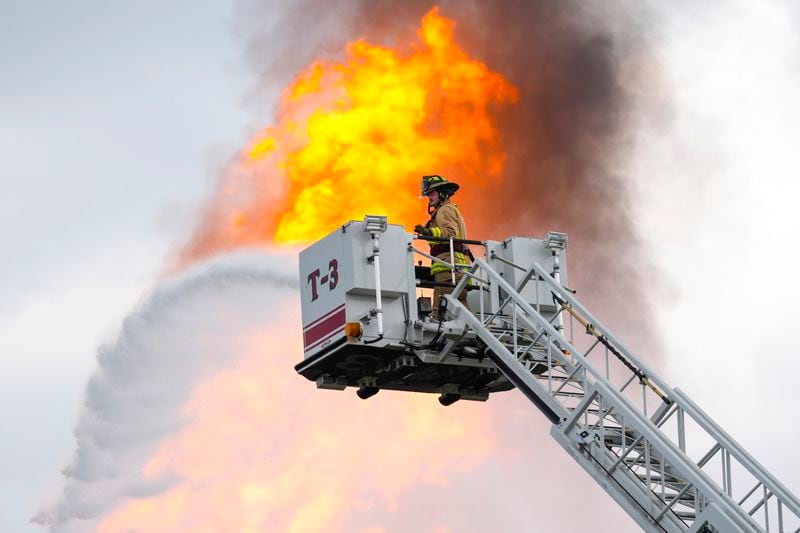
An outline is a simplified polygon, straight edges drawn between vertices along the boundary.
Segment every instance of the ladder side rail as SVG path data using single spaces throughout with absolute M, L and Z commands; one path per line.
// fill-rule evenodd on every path
M 504 278 L 481 259 L 477 259 L 468 271 L 472 274 L 472 279 L 478 279 L 482 283 L 489 283 L 490 277 L 499 282 L 500 288 L 509 289 L 503 303 L 499 306 L 498 311 L 488 319 L 496 318 L 501 310 L 511 303 L 524 302 L 528 308 L 524 313 L 528 314 L 534 309 L 519 296 L 519 292 L 530 280 L 533 273 L 529 271 L 523 278 L 518 286 L 514 288 L 504 280 Z M 571 377 L 576 373 L 579 367 L 574 361 L 567 357 L 559 350 L 555 350 L 553 354 L 560 364 L 569 372 Z M 547 333 L 547 329 L 539 329 L 534 322 L 522 315 L 518 317 L 522 319 L 528 327 L 537 332 L 537 340 Z M 462 279 L 451 294 L 452 298 L 457 298 L 466 285 L 466 279 Z M 533 316 L 540 322 L 546 323 L 552 332 L 557 330 L 537 312 Z M 486 280 L 475 275 L 479 267 L 484 270 Z M 574 352 L 578 350 L 570 345 L 570 349 Z M 485 327 L 486 323 L 481 323 L 481 327 Z M 566 346 L 570 344 L 565 341 Z
M 651 423 L 650 419 L 629 403 L 627 398 L 618 394 L 615 389 L 602 382 L 596 382 L 588 389 L 585 399 L 567 421 L 551 430 L 551 435 L 565 448 L 571 446 L 577 450 L 581 448 L 576 437 L 581 430 L 580 420 L 582 415 L 581 410 L 585 410 L 595 398 L 599 398 L 606 407 L 614 410 L 625 419 L 628 428 L 639 433 L 643 439 L 643 448 L 656 450 L 661 459 L 662 464 L 666 460 L 673 469 L 679 473 L 687 484 L 693 487 L 709 502 L 715 503 L 731 521 L 744 531 L 761 531 L 755 521 L 728 496 L 718 489 L 715 482 L 677 447 L 658 427 Z M 668 510 L 675 503 L 660 499 L 657 494 L 651 491 L 648 482 L 640 486 L 644 491 L 639 495 L 645 499 L 639 502 L 645 510 L 647 503 L 659 506 L 657 514 L 650 510 L 646 510 L 653 519 L 658 518 L 658 523 L 666 527 L 663 521 L 672 517 Z M 603 464 L 600 458 L 593 458 L 607 475 L 617 478 L 615 473 L 626 470 Z M 618 456 L 597 442 L 600 450 L 619 462 Z M 556 438 L 557 431 L 560 438 Z
M 717 505 L 712 503 L 708 506 L 693 524 L 687 533 L 703 533 L 706 529 L 707 525 L 715 526 L 718 531 L 734 533 L 743 532 L 730 519 L 727 515 L 725 515 Z
M 580 351 L 571 343 L 543 317 L 525 301 L 513 287 L 483 260 L 478 258 L 475 262 L 486 273 L 488 278 L 497 283 L 499 287 L 505 291 L 524 312 L 523 320 L 533 329 L 546 331 L 552 341 L 557 341 L 571 352 L 573 361 L 561 355 L 560 360 L 570 366 L 575 367 L 575 360 L 597 380 L 607 381 L 602 372 L 597 370 L 586 358 L 582 356 Z M 557 357 L 561 350 L 555 350 Z
M 730 510 L 727 515 L 739 517 L 737 521 L 741 526 L 758 527 L 745 510 L 719 488 L 715 481 L 682 451 L 678 448 L 674 442 L 644 414 L 633 406 L 626 396 L 618 394 L 614 388 L 603 382 L 596 382 L 592 386 L 601 396 L 609 401 L 617 413 L 625 419 L 628 426 L 643 435 L 646 441 L 652 446 L 675 468 L 694 486 L 700 491 L 706 500 L 717 503 L 723 510 Z
M 736 460 L 781 501 L 783 505 L 800 518 L 800 500 L 790 491 L 762 465 L 754 458 L 707 414 L 682 391 L 676 388 L 673 393 L 684 411 L 692 417 L 698 425 L 702 428 L 725 449 L 734 456 Z
M 564 405 L 550 395 L 543 385 L 516 359 L 500 341 L 489 332 L 481 322 L 452 295 L 445 295 L 449 309 L 458 309 L 463 316 L 459 317 L 487 344 L 490 349 L 488 356 L 506 376 L 530 401 L 536 405 L 553 424 L 557 424 L 566 419 L 569 415 Z
M 570 292 L 565 289 L 550 276 L 538 263 L 534 262 L 530 268 L 563 300 L 567 301 L 571 306 L 579 311 L 583 316 L 589 320 L 594 328 L 599 331 L 610 341 L 628 358 L 633 362 L 646 374 L 648 378 L 658 386 L 668 397 L 672 398 L 672 388 L 655 372 L 630 351 L 617 337 L 581 304 Z
M 564 300 L 581 312 L 584 317 L 591 321 L 592 326 L 614 343 L 621 352 L 643 370 L 649 379 L 658 385 L 679 408 L 690 415 L 695 422 L 716 442 L 733 455 L 745 469 L 759 481 L 763 483 L 790 511 L 800 518 L 800 502 L 785 486 L 757 461 L 737 442 L 732 438 L 704 412 L 684 393 L 678 393 L 662 380 L 659 375 L 642 362 L 629 350 L 570 293 L 562 287 L 543 269 L 538 264 L 534 263 L 532 268 L 541 279 Z
M 568 420 L 558 426 L 554 425 L 549 433 L 610 494 L 611 488 L 607 486 L 609 477 L 628 495 L 628 499 L 634 501 L 643 518 L 651 524 L 657 525 L 660 531 L 686 531 L 686 524 L 674 513 L 669 512 L 678 501 L 679 496 L 670 501 L 665 497 L 659 497 L 646 480 L 629 468 L 618 467 L 623 460 L 612 448 L 608 447 L 602 435 L 606 418 L 615 410 L 614 398 L 608 403 L 602 393 L 603 387 L 591 385 L 583 399 L 573 412 Z M 598 421 L 590 427 L 585 424 L 581 425 L 583 414 L 596 402 L 599 408 Z M 644 448 L 648 449 L 652 446 L 643 433 L 635 442 L 640 442 Z M 624 417 L 623 412 L 613 414 L 612 418 L 619 424 Z M 684 480 L 686 492 L 691 487 L 696 487 L 690 481 Z M 632 427 L 628 427 L 628 431 L 638 431 L 635 421 Z M 666 488 L 663 476 L 660 482 L 662 488 Z M 664 465 L 663 455 L 660 463 Z M 635 448 L 634 443 L 629 450 Z
M 505 348 L 498 338 L 489 332 L 484 323 L 463 306 L 458 299 L 460 292 L 466 288 L 466 276 L 459 281 L 452 293 L 444 295 L 448 309 L 457 309 L 459 318 L 465 322 L 491 349 L 489 357 L 504 373 L 508 379 L 524 393 L 545 415 L 554 424 L 566 418 L 568 414 L 566 407 L 550 394 L 545 388 L 526 368 L 524 372 L 514 372 L 514 365 L 520 365 L 519 360 Z M 468 270 L 472 278 L 482 280 L 478 283 L 489 283 L 474 275 L 482 265 L 484 274 L 502 279 L 497 272 L 492 269 L 482 259 L 477 259 Z M 574 364 L 560 353 L 561 357 L 560 363 L 571 368 Z M 509 285 L 505 286 L 510 290 L 508 294 L 512 297 L 519 294 Z M 520 317 L 533 329 L 536 329 L 530 321 L 524 315 Z
M 574 419 L 583 413 L 569 413 L 566 407 L 555 398 L 550 393 L 508 349 L 487 329 L 485 325 L 458 301 L 456 292 L 444 296 L 448 303 L 448 309 L 457 311 L 457 318 L 474 331 L 490 348 L 489 357 L 503 373 L 550 421 L 553 428 L 560 428 L 570 417 Z M 604 469 L 582 455 L 580 448 L 570 436 L 558 433 L 558 437 L 551 430 L 551 434 L 565 449 L 612 497 L 640 526 L 649 531 L 660 531 L 652 525 L 652 513 L 647 511 L 648 505 L 652 503 L 640 480 L 628 470 L 620 469 L 610 474 L 616 483 L 611 483 L 603 477 L 607 475 Z M 614 454 L 610 451 L 602 448 L 604 454 Z M 666 531 L 682 531 L 677 528 L 671 528 Z M 578 419 L 575 424 L 581 424 Z
M 609 389 L 615 391 L 615 395 L 637 412 L 641 412 L 622 391 L 618 390 L 610 381 L 587 360 L 575 346 L 571 343 L 540 314 L 534 310 L 508 282 L 493 269 L 481 259 L 477 259 L 471 268 L 475 269 L 477 265 L 482 269 L 487 278 L 498 284 L 501 289 L 512 298 L 514 302 L 523 312 L 518 318 L 533 330 L 546 332 L 549 336 L 551 346 L 554 340 L 571 352 L 571 358 L 567 358 L 559 349 L 552 352 L 566 369 L 571 370 L 570 377 L 579 369 L 586 370 L 594 380 L 605 383 Z M 655 422 L 642 413 L 644 418 L 657 429 Z M 449 300 L 457 298 L 457 293 L 455 292 L 445 298 Z M 464 309 L 460 305 L 458 309 Z
M 551 345 L 554 340 L 561 346 L 568 349 L 572 354 L 571 358 L 566 358 L 559 348 L 552 352 L 563 366 L 574 373 L 577 367 L 587 371 L 593 379 L 608 382 L 609 386 L 614 388 L 601 371 L 597 370 L 581 353 L 575 346 L 571 343 L 527 302 L 522 297 L 510 284 L 484 261 L 477 258 L 471 269 L 479 267 L 483 270 L 486 278 L 491 280 L 503 290 L 523 312 L 519 318 L 529 327 L 533 330 L 546 332 L 549 336 Z M 451 296 L 457 298 L 458 293 L 454 292 Z M 618 391 L 621 396 L 622 391 Z
M 558 431 L 558 426 L 553 425 L 550 432 L 551 436 L 616 503 L 645 531 L 657 533 L 663 533 L 682 532 L 688 530 L 677 523 L 678 519 L 674 515 L 668 514 L 657 522 L 653 512 L 647 509 L 647 502 L 643 502 L 638 499 L 644 496 L 642 483 L 632 472 L 620 469 L 608 475 L 602 466 L 598 465 L 597 459 L 583 447 L 575 446 L 568 437 Z
M 495 282 L 508 295 L 503 305 L 507 305 L 512 302 L 524 312 L 518 314 L 518 319 L 533 331 L 550 333 L 550 339 L 549 343 L 552 347 L 552 339 L 556 338 L 561 340 L 563 346 L 567 347 L 573 354 L 573 358 L 567 357 L 560 349 L 550 350 L 552 359 L 562 365 L 571 378 L 582 368 L 588 367 L 592 377 L 603 379 L 601 375 L 580 356 L 574 356 L 579 351 L 567 341 L 548 321 L 532 308 L 510 284 L 497 272 L 483 260 L 477 258 L 468 271 L 475 273 L 480 267 L 486 280 Z M 448 302 L 448 308 L 457 309 L 463 313 L 464 320 L 471 322 L 473 328 L 479 336 L 484 332 L 491 334 L 480 320 L 476 323 L 471 320 L 474 316 L 458 302 L 456 305 L 459 292 L 465 288 L 465 279 L 462 279 L 453 292 L 445 297 Z M 542 387 L 542 391 L 546 392 L 549 398 L 562 408 L 567 409 L 554 394 Z M 502 348 L 502 344 L 492 335 L 490 342 L 497 343 L 497 349 Z M 514 356 L 512 363 L 519 362 Z M 475 329 L 476 325 L 481 327 Z M 522 286 L 527 281 L 523 281 Z M 538 383 L 537 379 L 532 379 Z
M 486 273 L 487 277 L 498 284 L 507 294 L 512 296 L 515 303 L 524 311 L 523 319 L 533 329 L 538 329 L 529 318 L 533 319 L 550 335 L 550 339 L 556 339 L 572 351 L 572 357 L 598 381 L 606 384 L 606 378 L 591 365 L 571 344 L 527 303 L 502 277 L 484 261 L 476 258 L 476 264 Z M 608 389 L 614 391 L 615 395 L 633 411 L 638 413 L 663 436 L 661 430 L 656 427 L 654 423 L 631 404 L 629 399 L 623 395 L 608 382 Z M 692 471 L 699 473 L 715 486 L 717 485 L 711 478 L 682 452 L 681 452 Z M 537 265 L 533 265 L 539 269 L 537 273 L 545 280 L 549 279 L 552 288 L 558 290 L 554 280 Z M 727 497 L 729 504 L 734 506 L 736 510 L 748 516 L 746 512 L 729 497 Z M 586 309 L 570 296 L 571 303 L 577 304 L 576 307 L 583 312 Z M 638 362 L 638 358 L 633 357 L 627 349 L 625 355 L 630 356 L 634 362 Z M 586 312 L 586 316 L 595 324 L 595 320 L 590 313 Z M 672 389 L 664 383 L 665 392 L 671 393 Z M 671 445 L 677 449 L 674 443 L 665 436 L 664 437 Z M 568 297 L 564 290 L 558 291 Z M 610 339 L 618 342 L 614 337 L 609 335 Z M 660 383 L 656 383 L 661 385 L 663 381 L 659 379 Z M 647 372 L 647 367 L 642 366 Z M 708 434 L 713 439 L 714 435 Z M 606 330 L 601 333 L 606 334 Z
M 714 484 L 707 475 L 682 452 L 676 457 L 663 450 L 664 441 L 677 451 L 677 448 L 648 417 L 639 411 L 626 396 L 620 393 L 612 386 L 605 383 L 605 379 L 594 370 L 586 360 L 581 360 L 573 346 L 542 317 L 531 308 L 509 284 L 487 265 L 480 265 L 481 260 L 477 258 L 475 266 L 481 266 L 488 277 L 499 284 L 524 312 L 520 318 L 532 328 L 536 330 L 533 318 L 546 328 L 551 337 L 559 340 L 572 351 L 584 368 L 588 368 L 596 379 L 594 386 L 602 386 L 606 395 L 625 408 L 619 410 L 625 413 L 628 420 L 636 424 L 627 426 L 646 436 L 651 443 L 657 440 L 660 452 L 668 456 L 671 463 L 710 501 L 717 501 L 723 508 L 732 509 L 739 514 L 739 520 L 749 521 L 744 511 L 733 502 L 722 499 L 727 497 L 720 491 L 712 488 Z M 450 310 L 457 310 L 458 317 L 470 326 L 492 349 L 491 359 L 498 365 L 509 380 L 516 385 L 522 384 L 520 391 L 545 414 L 553 425 L 558 425 L 565 420 L 566 407 L 557 402 L 549 393 L 530 373 L 485 327 L 475 316 L 457 300 L 458 293 L 455 292 L 445 296 Z M 558 409 L 553 409 L 554 402 L 558 405 Z

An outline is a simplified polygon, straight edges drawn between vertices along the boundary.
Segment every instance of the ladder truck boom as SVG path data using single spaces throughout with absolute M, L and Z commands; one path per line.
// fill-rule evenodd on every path
M 550 233 L 543 239 L 514 237 L 501 241 L 468 241 L 485 249 L 444 299 L 445 320 L 433 320 L 427 290 L 436 285 L 420 258 L 440 262 L 455 270 L 454 261 L 442 261 L 415 247 L 416 238 L 380 216 L 367 216 L 363 222 L 353 220 L 301 253 L 300 266 L 305 359 L 294 368 L 321 388 L 340 390 L 353 386 L 364 400 L 384 389 L 437 394 L 443 406 L 459 400 L 485 401 L 492 394 L 517 388 L 551 423 L 550 434 L 631 517 L 643 530 L 657 532 L 800 532 L 800 501 L 679 389 L 670 386 L 580 303 L 567 283 L 566 234 Z M 467 290 L 469 309 L 458 299 Z

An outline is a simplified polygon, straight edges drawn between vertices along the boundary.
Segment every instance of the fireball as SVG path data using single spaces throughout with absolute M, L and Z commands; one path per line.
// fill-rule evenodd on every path
M 348 43 L 343 62 L 316 61 L 299 74 L 282 95 L 275 124 L 266 127 L 252 139 L 222 181 L 220 191 L 210 205 L 204 223 L 184 255 L 185 260 L 205 256 L 225 248 L 271 242 L 294 243 L 314 241 L 349 219 L 361 219 L 366 213 L 387 214 L 390 221 L 412 227 L 424 213 L 418 199 L 418 185 L 422 174 L 441 173 L 450 174 L 463 184 L 484 186 L 501 180 L 505 157 L 493 112 L 516 101 L 519 92 L 508 80 L 465 52 L 454 39 L 454 23 L 435 8 L 425 14 L 415 40 L 401 51 L 360 40 Z

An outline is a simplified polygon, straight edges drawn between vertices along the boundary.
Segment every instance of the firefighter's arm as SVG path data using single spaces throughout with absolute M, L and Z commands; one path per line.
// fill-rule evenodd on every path
M 458 214 L 455 208 L 448 204 L 439 209 L 435 217 L 435 225 L 430 229 L 433 231 L 432 235 L 437 237 L 454 238 L 460 238 L 459 231 L 459 223 Z

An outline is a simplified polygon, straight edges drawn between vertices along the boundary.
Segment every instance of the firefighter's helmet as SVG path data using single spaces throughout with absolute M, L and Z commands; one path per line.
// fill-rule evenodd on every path
M 452 196 L 459 188 L 458 183 L 450 182 L 442 176 L 438 175 L 427 175 L 422 177 L 421 188 L 421 198 L 424 197 L 433 190 L 437 190 L 446 197 Z

